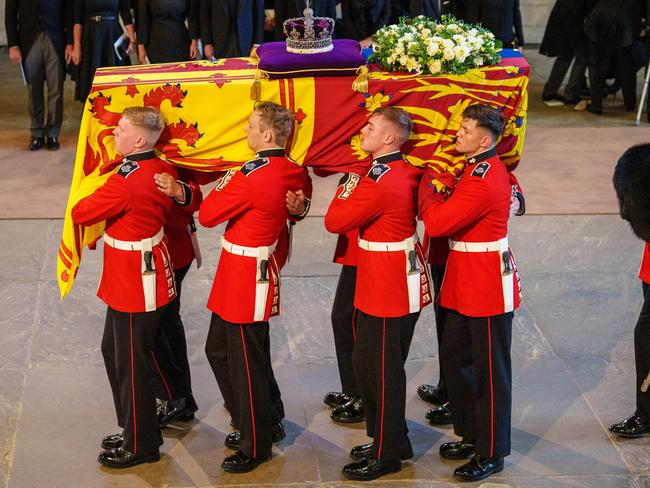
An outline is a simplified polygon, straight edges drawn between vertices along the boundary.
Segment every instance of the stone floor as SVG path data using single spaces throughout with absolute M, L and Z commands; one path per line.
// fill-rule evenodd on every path
M 325 392 L 339 387 L 329 315 L 339 269 L 330 262 L 335 239 L 323 230 L 322 214 L 333 190 L 333 179 L 318 180 L 313 214 L 297 227 L 294 257 L 283 274 L 283 315 L 271 324 L 273 363 L 287 409 L 287 438 L 274 448 L 274 459 L 246 476 L 222 473 L 219 462 L 228 453 L 222 442 L 229 430 L 221 399 L 203 352 L 209 317 L 205 304 L 218 257 L 218 230 L 199 230 L 206 263 L 200 270 L 192 269 L 184 284 L 183 307 L 194 386 L 200 408 L 196 421 L 166 429 L 161 462 L 115 473 L 96 464 L 100 436 L 116 431 L 111 398 L 99 350 L 104 308 L 94 295 L 100 272 L 101 250 L 85 253 L 77 284 L 66 301 L 60 304 L 55 274 L 55 262 L 72 165 L 79 106 L 70 101 L 61 152 L 30 154 L 24 150 L 26 121 L 20 101 L 24 93 L 5 58 L 0 63 L 0 165 L 4 190 L 0 196 L 0 311 L 0 395 L 0 487 L 293 486 L 321 487 L 360 486 L 344 480 L 340 472 L 351 446 L 366 441 L 362 425 L 347 427 L 333 424 L 321 400 Z M 617 215 L 610 174 L 617 157 L 630 144 L 649 140 L 648 126 L 634 127 L 633 116 L 623 113 L 621 100 L 608 100 L 608 115 L 599 118 L 564 107 L 550 109 L 537 101 L 549 61 L 527 51 L 533 66 L 529 128 L 524 156 L 517 172 L 528 197 L 529 215 L 511 220 L 510 239 L 522 272 L 524 303 L 515 318 L 513 340 L 513 453 L 506 461 L 506 470 L 479 486 L 497 488 L 583 487 L 587 488 L 650 487 L 650 438 L 622 441 L 607 434 L 606 426 L 631 413 L 634 407 L 632 330 L 641 305 L 640 284 L 636 276 L 642 246 Z M 452 487 L 453 462 L 440 460 L 438 445 L 454 438 L 449 429 L 430 428 L 423 415 L 428 406 L 414 394 L 418 385 L 438 378 L 434 315 L 429 307 L 418 322 L 407 368 L 408 381 L 407 416 L 416 457 L 400 471 L 368 485 L 394 487 Z

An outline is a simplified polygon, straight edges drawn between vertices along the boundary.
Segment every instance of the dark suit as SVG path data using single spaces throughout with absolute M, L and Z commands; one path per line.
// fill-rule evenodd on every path
M 342 0 L 341 4 L 345 35 L 346 38 L 354 39 L 360 41 L 373 35 L 379 29 L 387 25 L 391 18 L 391 11 L 392 9 L 391 0 Z
M 201 37 L 204 45 L 211 44 L 214 48 L 216 58 L 248 56 L 253 45 L 262 43 L 264 34 L 264 0 L 200 0 L 199 14 Z
M 40 0 L 7 0 L 5 7 L 5 24 L 8 46 L 20 48 L 23 65 L 28 85 L 32 137 L 59 137 L 63 114 L 64 48 L 66 44 L 72 44 L 72 15 L 71 0 L 47 0 L 46 4 Z M 48 85 L 48 105 L 47 121 L 45 121 L 44 84 Z
M 460 16 L 465 20 L 472 23 L 480 23 L 494 33 L 497 39 L 500 39 L 505 47 L 519 47 L 524 45 L 523 27 L 519 0 L 464 0 L 462 3 L 462 11 Z

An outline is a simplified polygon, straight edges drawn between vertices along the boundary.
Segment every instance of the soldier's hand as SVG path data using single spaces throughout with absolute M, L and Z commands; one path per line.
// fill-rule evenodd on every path
M 22 55 L 21 57 L 21 51 L 19 47 L 17 46 L 13 46 L 9 48 L 9 56 L 11 61 L 17 64 L 21 62 Z
M 296 192 L 288 191 L 286 195 L 286 204 L 288 212 L 293 215 L 302 215 L 305 210 L 305 196 L 302 190 L 297 190 Z
M 170 174 L 166 173 L 159 173 L 154 175 L 154 180 L 159 190 L 166 195 L 171 198 L 178 200 L 179 202 L 183 202 L 185 198 L 184 192 L 182 187 Z

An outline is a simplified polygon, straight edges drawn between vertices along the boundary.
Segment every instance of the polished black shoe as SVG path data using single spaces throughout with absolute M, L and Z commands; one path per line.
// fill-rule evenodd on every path
M 351 458 L 359 460 L 372 457 L 372 453 L 373 443 L 370 443 L 356 446 L 352 448 L 349 454 Z M 400 460 L 405 461 L 414 458 L 414 453 L 409 438 L 406 439 L 407 444 L 405 447 Z
M 423 384 L 418 387 L 417 392 L 418 396 L 423 400 L 429 403 L 436 405 L 442 404 L 446 402 L 446 394 L 442 389 L 437 386 L 427 384 Z
M 157 407 L 159 425 L 161 428 L 166 426 L 173 421 L 189 421 L 194 419 L 194 413 L 199 409 L 193 398 L 190 396 L 168 401 L 162 401 L 163 403 Z
M 123 443 L 123 434 L 121 433 L 105 436 L 102 440 L 101 445 L 102 449 L 107 450 L 114 449 L 122 447 Z M 159 445 L 162 446 L 164 442 L 162 435 L 159 432 Z
M 160 454 L 157 452 L 146 454 L 136 454 L 125 450 L 121 447 L 112 449 L 101 452 L 98 457 L 98 462 L 105 466 L 112 468 L 126 468 L 143 463 L 152 463 L 160 460 Z
M 60 148 L 60 144 L 57 137 L 48 137 L 46 140 L 45 144 L 48 150 L 55 151 L 59 149 Z
M 241 431 L 235 431 L 228 434 L 225 439 L 225 446 L 232 449 L 236 450 L 240 448 L 241 442 Z M 271 429 L 272 440 L 274 443 L 278 443 L 286 437 L 286 433 L 283 427 L 282 423 L 278 423 L 273 425 Z
M 242 452 L 238 450 L 232 455 L 225 458 L 220 467 L 227 472 L 236 473 L 243 473 L 251 471 L 261 464 L 271 459 L 271 454 L 270 450 L 267 454 L 253 458 L 247 456 Z
M 504 458 L 496 458 L 492 459 L 483 457 L 476 454 L 469 462 L 455 469 L 453 477 L 460 481 L 469 482 L 479 481 L 503 470 L 504 466 Z
M 335 422 L 340 423 L 356 423 L 364 421 L 365 415 L 362 400 L 359 398 L 354 398 L 346 403 L 335 408 L 329 417 Z
M 102 439 L 101 444 L 102 449 L 107 450 L 119 448 L 123 445 L 123 433 L 118 433 L 116 434 L 106 436 Z
M 457 460 L 468 459 L 475 455 L 475 444 L 464 439 L 461 441 L 445 443 L 440 446 L 439 453 L 442 458 L 453 460 Z
M 442 405 L 434 409 L 429 410 L 425 415 L 425 418 L 428 419 L 431 425 L 448 425 L 453 423 L 453 417 L 452 413 L 450 409 L 450 402 L 447 402 Z
M 31 142 L 29 146 L 29 150 L 32 151 L 40 150 L 44 145 L 44 138 L 42 137 L 34 137 Z
M 349 402 L 353 398 L 342 392 L 329 392 L 324 396 L 323 402 L 331 408 L 335 408 L 339 406 Z
M 357 462 L 348 464 L 343 468 L 342 472 L 346 478 L 354 480 L 365 481 L 373 480 L 390 473 L 398 472 L 401 468 L 401 462 L 397 460 L 386 461 L 373 458 L 365 458 Z
M 644 436 L 650 432 L 650 425 L 645 421 L 636 415 L 633 416 L 609 427 L 609 431 L 619 436 L 629 438 L 635 438 Z

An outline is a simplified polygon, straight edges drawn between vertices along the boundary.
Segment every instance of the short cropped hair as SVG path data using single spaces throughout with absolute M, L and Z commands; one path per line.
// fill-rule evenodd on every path
M 463 118 L 471 119 L 476 121 L 477 126 L 487 129 L 493 136 L 493 140 L 495 143 L 500 136 L 501 136 L 505 122 L 505 119 L 499 110 L 488 105 L 482 104 L 475 104 L 467 107 L 462 114 Z
M 401 131 L 402 143 L 407 141 L 412 131 L 413 123 L 408 113 L 402 108 L 394 106 L 388 106 L 384 107 L 380 107 L 373 111 L 372 116 L 380 116 L 397 127 Z
M 254 110 L 261 113 L 260 126 L 261 130 L 272 130 L 276 142 L 281 145 L 285 144 L 292 130 L 293 116 L 289 110 L 277 104 L 266 101 L 259 101 L 254 106 Z
M 165 122 L 161 113 L 158 109 L 151 107 L 136 106 L 127 108 L 122 112 L 122 116 L 125 117 L 135 126 L 147 129 L 159 135 L 165 127 Z

